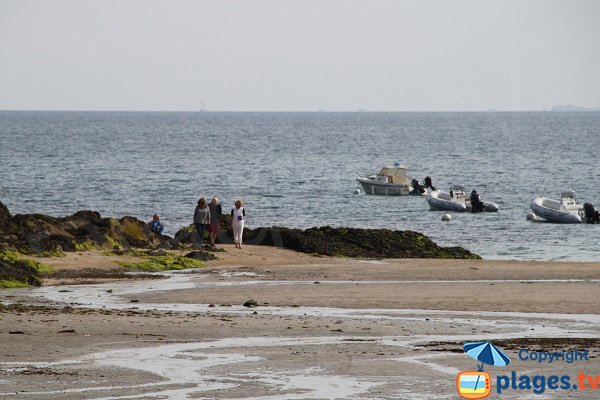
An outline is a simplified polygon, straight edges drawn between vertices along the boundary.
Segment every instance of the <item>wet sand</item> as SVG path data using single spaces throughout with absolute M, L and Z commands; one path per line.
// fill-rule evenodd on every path
M 78 283 L 73 285 L 1 291 L 0 298 L 5 305 L 0 314 L 0 396 L 21 399 L 184 398 L 275 399 L 338 398 L 456 399 L 455 379 L 457 371 L 476 369 L 476 362 L 459 351 L 462 341 L 519 339 L 505 351 L 514 360 L 507 368 L 488 367 L 492 375 L 516 371 L 520 374 L 578 374 L 580 370 L 597 374 L 600 370 L 599 341 L 578 342 L 574 338 L 600 339 L 600 264 L 461 260 L 359 260 L 317 257 L 279 249 L 247 246 L 240 251 L 225 245 L 226 252 L 203 269 L 162 274 L 166 279 L 95 279 L 56 281 L 50 283 Z M 536 347 L 525 338 L 545 338 L 544 346 L 558 349 L 588 345 L 592 358 L 585 362 L 548 364 L 519 360 L 516 354 L 522 346 Z M 83 253 L 50 260 L 57 269 L 78 270 L 89 267 L 107 271 L 116 267 L 119 257 Z M 593 391 L 547 391 L 542 395 L 513 390 L 503 392 L 502 398 L 599 398 Z M 259 303 L 255 308 L 241 305 L 250 298 Z

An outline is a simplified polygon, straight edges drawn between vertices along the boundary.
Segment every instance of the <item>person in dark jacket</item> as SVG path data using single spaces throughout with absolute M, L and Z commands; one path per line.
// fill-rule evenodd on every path
M 211 246 L 215 246 L 215 241 L 220 230 L 220 220 L 222 213 L 222 207 L 217 197 L 213 197 L 209 205 L 210 213 L 210 223 L 208 226 L 209 235 Z
M 196 248 L 201 249 L 203 244 L 204 233 L 208 224 L 210 224 L 210 210 L 206 202 L 205 198 L 199 198 L 197 206 L 194 213 L 194 223 L 196 228 L 197 236 L 196 244 Z

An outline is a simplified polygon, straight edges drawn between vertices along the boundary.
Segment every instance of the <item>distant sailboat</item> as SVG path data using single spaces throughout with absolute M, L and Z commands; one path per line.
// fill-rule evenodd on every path
M 200 108 L 199 112 L 205 112 L 207 111 L 206 108 L 204 100 L 202 100 L 201 105 L 202 103 L 201 110 Z

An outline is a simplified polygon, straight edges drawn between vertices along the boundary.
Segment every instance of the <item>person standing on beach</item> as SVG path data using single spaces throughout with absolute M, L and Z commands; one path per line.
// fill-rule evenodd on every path
M 231 209 L 232 223 L 232 227 L 235 245 L 236 248 L 241 248 L 242 238 L 244 226 L 245 215 L 245 211 L 242 200 L 237 200 L 235 203 L 235 208 Z
M 206 203 L 205 197 L 204 199 L 203 197 L 198 200 L 198 204 L 195 209 L 194 216 L 194 222 L 196 229 L 197 233 L 196 248 L 202 249 L 204 234 L 207 225 L 210 224 L 210 210 Z
M 220 230 L 220 220 L 222 212 L 222 208 L 217 197 L 213 197 L 209 205 L 210 213 L 210 223 L 208 227 L 209 234 L 211 246 L 215 246 L 215 241 Z

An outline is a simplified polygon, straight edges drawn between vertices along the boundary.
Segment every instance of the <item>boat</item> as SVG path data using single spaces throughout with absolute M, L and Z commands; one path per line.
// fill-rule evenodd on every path
M 386 166 L 382 167 L 378 174 L 365 177 L 359 177 L 356 179 L 362 187 L 364 192 L 371 195 L 392 195 L 427 194 L 425 189 L 422 194 L 421 191 L 415 192 L 411 184 L 411 181 L 407 173 L 406 167 L 397 162 L 392 166 Z
M 434 190 L 427 195 L 427 202 L 429 205 L 431 210 L 440 211 L 471 212 L 473 212 L 473 207 L 471 203 L 471 195 L 467 194 L 467 193 L 462 185 L 452 185 L 450 192 L 446 192 L 439 190 Z M 480 201 L 480 205 L 476 212 L 497 212 L 498 208 L 497 204 L 489 202 Z
M 586 216 L 585 205 L 578 203 L 575 196 L 575 192 L 571 190 L 562 192 L 560 200 L 556 200 L 543 197 L 536 198 L 531 202 L 530 207 L 536 217 L 538 216 L 552 222 L 565 223 L 580 223 L 586 220 Z

